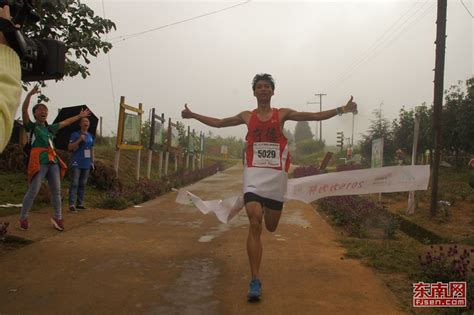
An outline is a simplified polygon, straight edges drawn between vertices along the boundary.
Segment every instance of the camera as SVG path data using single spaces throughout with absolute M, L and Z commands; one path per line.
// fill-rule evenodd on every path
M 39 22 L 40 18 L 34 9 L 31 0 L 0 0 L 0 7 L 7 5 L 10 7 L 11 21 L 0 18 L 0 30 L 4 35 L 10 46 L 19 56 L 21 61 L 22 81 L 39 81 L 55 79 L 60 79 L 64 76 L 66 48 L 63 42 L 57 40 L 44 38 L 43 39 L 33 38 L 27 38 L 20 30 L 24 23 L 27 21 L 34 23 Z

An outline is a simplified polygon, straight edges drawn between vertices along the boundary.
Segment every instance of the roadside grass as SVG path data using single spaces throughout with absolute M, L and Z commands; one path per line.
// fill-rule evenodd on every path
M 392 291 L 398 300 L 401 309 L 406 312 L 412 314 L 474 314 L 474 309 L 458 308 L 449 309 L 445 308 L 416 308 L 412 307 L 413 292 L 413 284 L 422 281 L 427 283 L 431 283 L 435 280 L 426 279 L 426 266 L 424 270 L 419 260 L 419 256 L 424 257 L 429 252 L 433 255 L 439 255 L 439 248 L 443 248 L 446 250 L 453 245 L 447 244 L 432 246 L 424 245 L 404 234 L 397 231 L 396 239 L 392 240 L 361 239 L 352 237 L 340 237 L 339 241 L 346 249 L 345 257 L 359 260 L 365 265 L 373 269 L 377 276 L 381 278 L 386 286 Z M 435 273 L 436 281 L 442 281 L 448 274 L 441 274 Z M 461 253 L 464 249 L 470 250 L 473 248 L 466 246 L 457 247 Z M 468 281 L 472 286 L 472 271 Z M 468 298 L 472 297 L 472 293 L 468 292 Z M 335 229 L 341 229 L 339 226 Z
M 0 172 L 0 204 L 21 204 L 27 189 L 27 179 L 26 174 L 19 172 L 14 173 Z M 85 194 L 86 198 L 86 206 L 91 207 L 96 207 L 99 205 L 102 198 L 103 192 L 87 185 Z M 67 208 L 68 200 L 67 189 L 68 189 L 70 182 L 66 177 L 61 183 L 63 194 L 62 196 L 63 200 L 63 209 Z M 0 217 L 16 214 L 20 214 L 20 208 L 16 207 L 6 207 L 8 208 L 0 207 Z M 31 211 L 37 211 L 51 206 L 50 202 L 44 202 L 36 200 L 34 201 Z
M 393 240 L 377 240 L 369 239 L 347 238 L 339 240 L 348 250 L 346 256 L 352 258 L 365 259 L 368 265 L 382 272 L 398 273 L 401 272 L 411 276 L 415 275 L 419 271 L 418 264 L 418 256 L 424 247 L 418 242 L 408 237 L 401 233 L 397 233 L 397 239 Z
M 431 203 L 431 190 L 416 192 L 417 207 L 414 214 L 406 214 L 408 193 L 402 193 L 382 194 L 382 200 L 388 210 L 399 215 L 408 220 L 415 223 L 420 226 L 437 234 L 441 237 L 455 243 L 474 246 L 474 188 L 469 187 L 468 182 L 470 176 L 474 176 L 474 170 L 443 168 L 440 169 L 439 187 L 440 192 L 438 200 L 447 200 L 452 206 L 446 206 L 438 205 L 436 214 L 433 218 L 430 211 Z
M 27 189 L 27 178 L 25 173 L 21 172 L 6 172 L 2 171 L 0 174 L 0 204 L 21 204 L 25 193 Z M 9 208 L 0 207 L 0 216 L 5 216 L 13 214 L 19 214 L 20 208 L 13 207 Z M 39 202 L 33 205 L 32 210 L 33 211 L 43 208 L 48 204 Z
M 397 233 L 396 240 L 378 240 L 351 238 L 340 238 L 339 241 L 347 249 L 346 257 L 360 260 L 363 264 L 373 268 L 377 275 L 382 279 L 384 283 L 396 296 L 403 311 L 409 313 L 413 313 L 412 302 L 412 283 L 416 281 L 417 275 L 420 271 L 418 260 L 418 256 L 423 250 L 424 246 L 418 242 L 401 233 Z
M 11 172 L 5 171 L 0 171 L 0 204 L 21 204 L 27 189 L 27 179 L 26 172 L 18 171 Z M 119 172 L 119 179 L 124 186 L 133 187 L 137 184 L 136 177 L 137 155 L 137 151 L 125 150 L 120 151 Z M 85 195 L 85 206 L 93 208 L 100 208 L 107 204 L 103 201 L 107 199 L 105 191 L 97 189 L 91 185 L 87 185 Z M 113 167 L 115 155 L 115 149 L 114 145 L 107 143 L 100 143 L 95 146 L 95 152 L 96 160 Z M 222 165 L 222 170 L 241 162 L 241 159 L 224 159 L 219 156 L 205 156 L 205 167 L 218 162 Z M 159 162 L 159 154 L 153 152 L 150 179 L 156 181 L 160 180 L 158 164 Z M 68 190 L 70 183 L 67 173 L 65 177 L 61 182 L 63 203 L 63 210 L 67 209 L 68 201 Z M 145 149 L 140 156 L 140 178 L 146 178 L 148 165 L 148 153 Z M 51 207 L 50 202 L 42 202 L 38 196 L 32 207 L 31 211 L 38 211 L 38 210 Z M 0 217 L 17 214 L 20 212 L 20 208 L 14 207 L 6 208 L 0 207 Z M 170 158 L 169 170 L 169 174 L 172 175 L 174 170 L 174 163 Z M 178 166 L 182 169 L 183 165 Z
M 439 200 L 447 200 L 453 205 L 446 209 L 439 207 L 437 215 L 431 219 L 430 210 L 431 191 L 416 192 L 418 203 L 418 207 L 413 215 L 406 215 L 408 193 L 394 193 L 382 195 L 382 203 L 385 209 L 402 217 L 417 225 L 438 235 L 443 239 L 448 240 L 448 244 L 427 245 L 397 230 L 393 239 L 377 239 L 371 238 L 371 232 L 363 233 L 363 238 L 351 237 L 345 228 L 338 225 L 337 216 L 331 215 L 332 209 L 321 210 L 317 205 L 316 209 L 342 236 L 338 239 L 346 250 L 345 257 L 359 260 L 364 264 L 370 267 L 384 282 L 387 287 L 395 294 L 403 311 L 409 314 L 474 314 L 474 309 L 458 308 L 412 308 L 413 288 L 413 283 L 426 280 L 426 266 L 422 267 L 418 256 L 424 257 L 429 252 L 434 253 L 436 249 L 442 247 L 446 249 L 456 244 L 460 248 L 472 249 L 474 245 L 474 190 L 468 184 L 469 177 L 474 174 L 473 170 L 459 170 L 443 168 L 440 174 L 439 184 L 440 188 Z M 474 270 L 470 270 L 466 279 L 472 286 L 472 278 Z M 373 201 L 378 201 L 378 194 L 364 196 Z M 434 278 L 439 279 L 446 277 L 446 275 L 435 271 Z

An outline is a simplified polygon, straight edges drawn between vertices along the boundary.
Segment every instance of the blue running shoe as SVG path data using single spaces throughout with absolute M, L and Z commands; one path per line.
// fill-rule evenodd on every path
M 256 302 L 260 301 L 261 295 L 261 288 L 262 286 L 260 280 L 256 279 L 252 279 L 249 286 L 248 297 L 248 301 L 251 302 Z

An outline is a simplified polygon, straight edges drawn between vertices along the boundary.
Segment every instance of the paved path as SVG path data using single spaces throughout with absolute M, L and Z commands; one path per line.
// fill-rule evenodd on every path
M 275 233 L 263 232 L 264 254 L 262 264 L 263 299 L 260 303 L 250 304 L 245 300 L 249 277 L 248 260 L 245 247 L 248 223 L 244 210 L 228 225 L 222 224 L 212 215 L 202 215 L 193 207 L 174 204 L 176 193 L 172 192 L 134 208 L 118 211 L 90 209 L 78 214 L 65 213 L 66 229 L 63 233 L 54 231 L 49 224 L 47 211 L 33 213 L 30 218 L 32 225 L 28 232 L 16 230 L 16 216 L 8 218 L 14 223 L 12 234 L 32 239 L 34 243 L 23 248 L 0 255 L 0 314 L 242 314 L 403 314 L 393 296 L 372 271 L 355 260 L 343 258 L 344 250 L 336 241 L 337 234 L 309 205 L 294 201 L 286 203 L 280 225 Z M 237 166 L 192 185 L 186 188 L 204 199 L 214 199 L 233 196 L 241 191 L 242 168 Z

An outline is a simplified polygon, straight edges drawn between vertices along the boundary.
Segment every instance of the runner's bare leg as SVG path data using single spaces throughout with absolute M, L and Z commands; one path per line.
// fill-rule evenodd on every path
M 248 254 L 251 272 L 253 278 L 259 278 L 259 270 L 261 262 L 262 256 L 262 244 L 261 240 L 263 211 L 260 202 L 247 202 L 246 205 L 246 210 L 249 220 L 249 232 L 247 240 L 247 252 Z
M 280 218 L 282 213 L 282 210 L 275 210 L 268 208 L 265 207 L 264 216 L 264 220 L 266 228 L 269 232 L 274 232 L 276 229 L 279 223 Z

